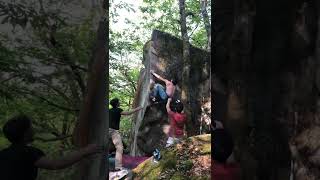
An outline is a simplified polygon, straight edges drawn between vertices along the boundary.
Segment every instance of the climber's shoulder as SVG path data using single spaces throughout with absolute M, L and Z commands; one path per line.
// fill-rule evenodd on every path
M 172 82 L 166 79 L 164 79 L 164 81 L 167 87 L 168 86 L 174 86 Z
M 116 107 L 118 108 L 111 108 L 109 111 L 112 113 L 119 113 L 123 112 L 123 109 Z

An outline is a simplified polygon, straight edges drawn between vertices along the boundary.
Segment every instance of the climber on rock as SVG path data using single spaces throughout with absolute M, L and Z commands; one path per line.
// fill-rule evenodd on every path
M 30 118 L 24 115 L 19 115 L 12 118 L 5 123 L 3 127 L 3 132 L 4 136 L 8 139 L 11 144 L 10 146 L 0 151 L 0 172 L 2 180 L 36 180 L 38 173 L 38 168 L 50 170 L 54 170 L 63 169 L 68 167 L 90 155 L 103 152 L 103 147 L 92 144 L 73 152 L 68 154 L 63 157 L 55 158 L 51 158 L 46 155 L 43 151 L 35 147 L 28 145 L 33 142 L 34 138 L 34 132 L 32 126 L 32 122 Z
M 176 100 L 172 106 L 173 106 L 173 109 L 170 108 L 170 105 L 172 101 L 172 98 L 168 98 L 167 105 L 166 103 L 166 108 L 168 115 L 170 123 L 169 134 L 168 141 L 167 139 L 166 147 L 168 147 L 176 143 L 179 143 L 182 137 L 185 136 L 185 132 L 186 116 L 183 111 L 183 105 L 181 101 L 180 100 Z
M 172 98 L 174 94 L 176 88 L 177 82 L 175 79 L 171 79 L 170 81 L 164 78 L 157 74 L 152 70 L 151 69 L 151 74 L 152 74 L 158 79 L 164 82 L 165 84 L 165 89 L 161 84 L 157 83 L 153 85 L 152 83 L 151 86 L 153 86 L 152 95 L 152 101 L 155 101 L 156 99 L 156 97 L 160 97 L 162 101 L 166 101 L 167 99 L 171 97 Z
M 109 136 L 111 136 L 113 144 L 114 144 L 116 149 L 115 164 L 115 169 L 116 171 L 125 169 L 122 166 L 123 145 L 119 131 L 120 121 L 121 115 L 130 115 L 142 109 L 142 107 L 138 107 L 132 110 L 128 111 L 124 111 L 120 108 L 120 102 L 118 98 L 115 98 L 111 100 L 110 103 L 112 107 L 109 111 Z

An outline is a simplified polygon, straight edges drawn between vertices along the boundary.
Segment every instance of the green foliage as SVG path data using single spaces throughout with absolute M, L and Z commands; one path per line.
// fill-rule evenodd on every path
M 64 22 L 57 12 L 51 11 L 45 12 L 36 10 L 33 6 L 22 3 L 12 3 L 0 2 L 0 14 L 3 18 L 1 22 L 1 24 L 3 24 L 8 23 L 12 25 L 15 30 L 16 25 L 17 26 L 24 28 L 29 24 L 34 28 L 40 29 L 45 28 L 43 27 L 48 28 L 51 24 L 53 22 L 59 24 Z
M 1 134 L 0 139 L 0 149 L 2 149 L 6 147 L 10 144 L 8 140 L 2 135 L 4 134 Z
M 179 21 L 180 17 L 178 3 L 176 0 L 144 0 L 141 6 L 138 7 L 136 12 L 133 4 L 128 3 L 128 1 L 120 0 L 121 1 L 109 0 L 110 7 L 109 18 L 110 16 L 109 35 L 109 61 L 110 65 L 109 74 L 109 86 L 110 90 L 109 95 L 110 99 L 117 97 L 119 98 L 123 109 L 128 110 L 132 108 L 133 99 L 136 91 L 139 73 L 142 61 L 142 57 L 143 45 L 150 39 L 152 31 L 156 29 L 169 33 L 180 38 L 180 25 Z M 200 1 L 188 0 L 186 2 L 186 9 L 188 13 L 187 22 L 188 33 L 190 37 L 191 44 L 200 48 L 206 48 L 207 42 L 207 36 L 201 13 Z M 120 124 L 120 130 L 125 142 L 128 142 L 132 124 L 131 118 L 122 117 L 123 118 Z M 130 19 L 130 16 L 126 13 L 140 13 L 137 19 Z M 208 10 L 209 16 L 211 15 L 210 8 L 210 1 L 208 1 Z M 127 25 L 123 28 L 121 22 Z
M 96 36 L 96 29 L 93 28 L 93 20 L 91 16 L 76 24 L 71 24 L 61 11 L 49 10 L 43 11 L 36 8 L 37 6 L 15 3 L 8 3 L 0 2 L 0 17 L 5 19 L 1 22 L 12 27 L 25 36 L 10 37 L 15 31 L 8 34 L 0 34 L 0 126 L 2 127 L 5 122 L 14 115 L 22 113 L 27 115 L 32 118 L 35 132 L 35 141 L 33 145 L 41 149 L 51 157 L 59 157 L 74 148 L 69 137 L 67 139 L 50 141 L 59 137 L 72 134 L 86 86 L 87 74 Z M 38 179 L 48 180 L 71 179 L 73 172 L 73 168 L 69 168 L 61 171 L 54 172 L 41 170 L 40 175 Z M 0 149 L 4 148 L 9 144 L 0 130 Z
M 157 29 L 171 34 L 177 37 L 181 37 L 180 26 L 180 16 L 179 12 L 178 1 L 174 0 L 143 0 L 144 4 L 140 8 L 140 10 L 143 14 L 143 21 L 140 22 L 140 26 L 144 28 L 150 33 L 153 29 Z M 206 48 L 207 38 L 201 13 L 200 1 L 190 0 L 186 0 L 187 23 L 187 29 L 191 45 L 201 48 Z M 208 1 L 208 5 L 207 10 L 210 17 L 211 15 L 211 10 L 210 6 L 212 1 Z
M 120 132 L 122 136 L 124 142 L 127 146 L 127 148 L 129 151 L 131 142 L 130 140 L 132 124 L 132 119 L 129 117 L 123 117 L 121 121 L 120 122 Z
M 119 98 L 121 108 L 125 110 L 129 110 L 134 107 L 132 105 L 137 86 L 138 76 L 139 76 L 142 58 L 142 51 L 144 42 L 140 35 L 141 30 L 139 26 L 137 26 L 127 18 L 124 19 L 125 23 L 130 25 L 132 29 L 124 30 L 119 30 L 116 25 L 120 16 L 119 11 L 124 10 L 128 12 L 134 12 L 136 11 L 132 8 L 132 4 L 129 4 L 123 1 L 108 1 L 111 5 L 109 16 L 110 18 L 109 40 L 110 38 L 109 47 L 109 66 L 110 64 L 109 73 L 109 98 Z M 123 116 L 120 122 L 120 132 L 122 136 L 125 143 L 130 144 L 129 140 L 131 131 L 132 123 L 131 117 L 127 117 Z
M 140 7 L 140 11 L 144 13 L 143 17 L 144 21 L 141 22 L 141 25 L 145 28 L 150 32 L 154 29 L 156 29 L 167 32 L 174 35 L 175 36 L 179 36 L 180 32 L 179 17 L 179 11 L 176 0 L 169 0 L 165 1 L 144 1 L 144 6 Z

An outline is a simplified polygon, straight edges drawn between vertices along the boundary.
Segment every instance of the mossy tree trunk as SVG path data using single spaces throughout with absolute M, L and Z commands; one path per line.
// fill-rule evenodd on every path
M 104 14 L 99 23 L 99 27 L 98 27 L 96 44 L 93 50 L 93 55 L 90 63 L 89 78 L 88 78 L 86 95 L 84 99 L 77 124 L 74 131 L 74 144 L 79 147 L 83 147 L 90 143 L 94 143 L 108 148 L 108 110 L 107 106 L 108 102 L 107 100 L 108 96 L 108 80 L 107 76 L 108 74 L 107 53 L 108 33 L 107 29 L 108 25 L 108 18 L 107 1 L 104 0 L 103 10 Z M 75 179 L 80 180 L 105 180 L 108 176 L 108 165 L 106 157 L 107 150 L 105 152 L 82 161 L 79 165 Z

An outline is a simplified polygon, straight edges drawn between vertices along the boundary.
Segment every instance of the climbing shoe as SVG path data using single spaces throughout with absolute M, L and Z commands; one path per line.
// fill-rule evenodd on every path
M 155 149 L 153 153 L 153 158 L 155 162 L 157 162 L 161 159 L 161 155 L 160 150 L 156 149 Z

